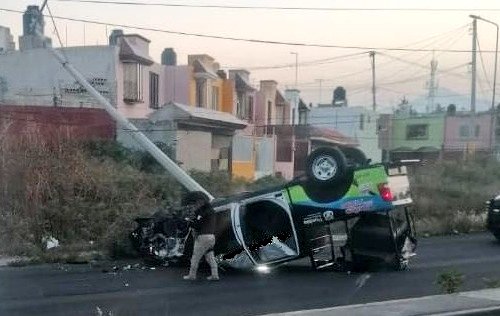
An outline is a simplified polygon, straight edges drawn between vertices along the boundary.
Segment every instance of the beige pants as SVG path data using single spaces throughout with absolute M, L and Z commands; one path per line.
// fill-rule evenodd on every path
M 195 240 L 193 250 L 189 274 L 192 277 L 196 277 L 197 272 L 200 260 L 204 256 L 211 269 L 211 275 L 218 278 L 218 268 L 216 263 L 213 249 L 215 245 L 215 236 L 211 234 L 205 234 L 203 235 L 198 235 Z

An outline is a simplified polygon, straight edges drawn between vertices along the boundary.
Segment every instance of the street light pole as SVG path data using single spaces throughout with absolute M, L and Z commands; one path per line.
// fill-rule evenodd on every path
M 497 70 L 498 59 L 498 55 L 499 35 L 499 26 L 498 24 L 494 22 L 475 15 L 470 15 L 471 18 L 483 21 L 490 24 L 494 25 L 496 28 L 496 44 L 495 55 L 494 68 L 493 89 L 492 101 L 491 106 L 493 110 L 495 106 L 496 90 Z
M 483 21 L 490 24 L 494 25 L 496 28 L 496 44 L 495 53 L 494 70 L 493 87 L 492 91 L 491 112 L 491 121 L 490 142 L 490 148 L 493 149 L 493 138 L 495 127 L 495 107 L 496 91 L 497 71 L 498 57 L 499 35 L 499 26 L 497 23 L 475 15 L 470 15 L 471 18 Z

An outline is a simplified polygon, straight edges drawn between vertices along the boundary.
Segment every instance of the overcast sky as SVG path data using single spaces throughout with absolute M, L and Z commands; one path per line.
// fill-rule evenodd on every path
M 500 11 L 442 12 L 388 11 L 308 11 L 221 9 L 123 6 L 99 4 L 71 3 L 48 0 L 54 15 L 136 26 L 150 27 L 177 31 L 277 41 L 300 42 L 336 45 L 382 47 L 402 47 L 434 49 L 471 49 L 470 31 L 466 25 L 471 22 L 468 14 L 477 14 L 494 21 L 500 22 Z M 206 53 L 212 56 L 224 67 L 256 67 L 295 63 L 295 56 L 290 52 L 299 52 L 299 63 L 359 52 L 364 50 L 305 47 L 294 47 L 278 45 L 239 42 L 125 29 L 126 32 L 140 33 L 152 41 L 150 55 L 159 62 L 162 48 L 173 47 L 178 54 L 179 63 L 186 63 L 188 54 Z M 346 87 L 350 104 L 371 106 L 371 83 L 370 58 L 365 54 L 333 63 L 310 66 L 299 66 L 299 87 L 306 102 L 318 102 L 321 94 L 322 102 L 330 102 L 333 88 L 339 85 Z M 430 73 L 430 69 L 395 61 L 395 57 L 414 63 L 429 65 L 433 52 L 387 52 L 393 59 L 380 54 L 376 55 L 378 90 L 378 102 L 380 106 L 393 106 L 405 94 L 409 99 L 426 94 L 425 86 Z M 494 8 L 500 10 L 500 2 L 496 0 L 421 0 L 417 1 L 365 0 L 346 0 L 342 1 L 320 0 L 301 1 L 293 0 L 276 1 L 262 0 L 219 1 L 213 0 L 199 1 L 135 0 L 141 2 L 303 7 L 417 8 Z M 86 45 L 106 44 L 108 33 L 114 28 L 102 26 L 56 20 L 64 42 L 71 46 L 84 45 L 84 28 Z M 439 86 L 453 91 L 458 94 L 466 94 L 470 91 L 469 70 L 467 66 L 462 66 L 449 73 L 440 73 Z M 276 79 L 282 89 L 294 86 L 295 72 L 294 66 L 282 69 L 254 70 L 250 75 L 256 85 L 260 79 Z M 483 71 L 478 55 L 479 98 L 488 99 L 492 96 L 487 80 L 492 81 L 494 54 L 484 53 L 483 58 L 485 66 Z M 445 53 L 435 52 L 439 64 L 438 69 L 447 69 L 470 62 L 470 53 Z M 491 25 L 479 22 L 479 37 L 481 50 L 495 50 L 495 28 Z M 15 37 L 22 33 L 21 14 L 0 12 L 0 25 L 10 27 Z M 0 8 L 24 10 L 27 5 L 41 4 L 42 0 L 1 0 Z M 46 34 L 56 42 L 51 23 L 47 20 Z M 323 79 L 321 91 L 317 79 Z

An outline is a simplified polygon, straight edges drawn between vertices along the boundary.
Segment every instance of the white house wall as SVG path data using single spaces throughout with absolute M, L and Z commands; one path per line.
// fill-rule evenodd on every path
M 372 111 L 362 107 L 316 107 L 311 109 L 308 119 L 311 126 L 322 128 L 334 129 L 358 141 L 360 149 L 374 162 L 380 162 L 382 158 L 382 154 L 378 145 L 377 122 L 378 114 Z M 362 130 L 361 127 L 360 116 L 364 115 L 364 125 Z
M 177 145 L 176 148 L 177 161 L 181 163 L 181 167 L 185 170 L 196 170 L 208 172 L 211 171 L 212 138 L 211 132 L 194 131 L 178 130 L 176 140 Z
M 70 107 L 99 107 L 91 96 L 86 92 L 79 89 L 80 85 L 73 79 L 50 52 L 45 49 L 34 49 L 21 52 L 17 51 L 0 56 L 0 103 L 12 105 L 29 105 L 50 106 L 54 105 L 54 95 L 58 98 L 59 105 Z M 118 49 L 114 47 L 101 46 L 93 47 L 79 47 L 63 49 L 64 53 L 72 64 L 90 81 L 94 80 L 96 89 L 100 91 L 112 104 L 116 104 L 116 92 L 117 88 L 116 75 L 116 61 L 118 57 Z

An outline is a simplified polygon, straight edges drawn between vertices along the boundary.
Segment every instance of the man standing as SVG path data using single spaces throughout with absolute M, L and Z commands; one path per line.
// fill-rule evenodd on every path
M 214 254 L 215 238 L 215 216 L 214 211 L 207 196 L 203 192 L 197 191 L 188 193 L 183 202 L 194 214 L 194 217 L 191 222 L 191 226 L 194 231 L 194 243 L 192 256 L 190 266 L 189 274 L 183 277 L 186 280 L 196 280 L 197 272 L 200 260 L 204 256 L 211 269 L 211 275 L 206 279 L 213 281 L 219 280 L 218 269 Z

